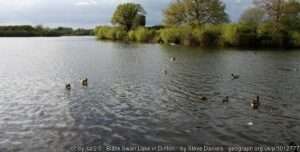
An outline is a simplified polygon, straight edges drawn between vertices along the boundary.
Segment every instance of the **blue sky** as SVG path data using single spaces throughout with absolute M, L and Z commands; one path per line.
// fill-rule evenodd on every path
M 162 12 L 172 0 L 0 0 L 0 25 L 23 24 L 27 24 L 36 25 L 40 24 L 53 27 L 56 26 L 62 26 L 81 27 L 90 28 L 102 24 L 109 24 L 111 16 L 118 4 L 126 2 L 131 2 L 140 3 L 144 7 L 147 12 L 147 22 L 149 25 L 153 25 L 161 23 L 162 19 Z M 226 10 L 230 16 L 231 20 L 237 21 L 242 11 L 251 5 L 252 0 L 223 0 L 226 4 L 227 8 Z

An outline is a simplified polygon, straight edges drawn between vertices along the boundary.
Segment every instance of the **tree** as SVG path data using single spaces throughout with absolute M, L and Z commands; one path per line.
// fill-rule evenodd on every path
M 252 7 L 248 9 L 241 15 L 240 20 L 240 22 L 243 23 L 255 26 L 257 26 L 265 20 L 265 11 L 260 8 L 256 7 Z
M 177 0 L 173 2 L 169 5 L 169 6 L 164 12 L 164 21 L 166 25 L 172 25 L 193 24 L 206 24 L 204 23 L 216 24 L 223 23 L 228 21 L 228 16 L 225 11 L 225 4 L 219 0 Z
M 146 16 L 144 15 L 138 14 L 134 20 L 133 24 L 133 28 L 136 28 L 140 26 L 145 26 L 146 24 Z
M 281 21 L 282 27 L 290 30 L 296 30 L 300 31 L 300 2 L 295 0 L 292 0 L 287 3 L 286 3 L 284 7 L 284 12 Z
M 299 24 L 300 14 L 300 2 L 296 0 L 256 0 L 254 1 L 257 6 L 265 11 L 270 22 L 271 21 L 273 23 L 275 30 L 280 30 L 285 27 L 283 26 L 288 26 L 289 24 L 293 24 L 295 27 L 294 23 L 298 22 Z
M 146 13 L 142 6 L 140 4 L 130 3 L 126 3 L 124 4 L 120 4 L 117 8 L 113 15 L 112 20 L 111 18 L 111 23 L 115 25 L 119 25 L 125 28 L 127 31 L 131 29 L 135 26 L 144 26 L 145 24 L 145 15 Z M 140 20 L 144 18 L 144 22 Z

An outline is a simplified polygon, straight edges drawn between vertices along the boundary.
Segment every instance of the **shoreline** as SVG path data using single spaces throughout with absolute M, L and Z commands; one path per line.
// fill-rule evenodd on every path
M 266 32 L 262 33 L 258 27 L 249 27 L 248 25 L 240 24 L 223 24 L 219 25 L 205 24 L 206 25 L 193 26 L 187 25 L 183 26 L 167 27 L 156 29 L 152 27 L 139 27 L 128 31 L 121 27 L 104 26 L 100 26 L 95 29 L 95 35 L 98 40 L 102 40 L 119 41 L 125 42 L 148 43 L 157 43 L 171 45 L 176 45 L 193 47 L 210 48 L 230 48 L 261 49 L 300 49 L 300 33 L 296 31 L 289 31 L 275 34 Z

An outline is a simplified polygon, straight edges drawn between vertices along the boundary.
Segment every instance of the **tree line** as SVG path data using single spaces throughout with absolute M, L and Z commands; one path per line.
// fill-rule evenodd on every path
M 239 22 L 235 23 L 230 22 L 228 15 L 225 10 L 226 8 L 225 4 L 220 0 L 173 0 L 163 12 L 164 17 L 162 26 L 146 27 L 146 12 L 140 4 L 130 3 L 120 4 L 113 15 L 111 22 L 114 26 L 99 26 L 94 30 L 98 39 L 102 39 L 120 41 L 127 41 L 146 42 L 174 44 L 209 47 L 213 46 L 228 47 L 283 47 L 285 48 L 300 47 L 300 2 L 297 0 L 253 0 L 253 6 L 249 7 L 241 16 Z
M 28 25 L 21 25 L 19 26 L 0 26 L 0 37 L 24 37 L 43 36 L 59 36 L 82 35 L 93 35 L 93 30 L 89 29 L 76 29 L 65 27 L 52 28 L 44 27 L 40 25 L 35 27 Z

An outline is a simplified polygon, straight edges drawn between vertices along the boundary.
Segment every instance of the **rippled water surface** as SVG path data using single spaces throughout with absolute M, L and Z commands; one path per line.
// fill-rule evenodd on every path
M 92 37 L 63 37 L 59 38 L 0 38 L 0 151 L 63 152 L 68 151 L 75 145 L 155 145 L 159 144 L 170 145 L 200 144 L 221 145 L 249 145 L 262 144 L 266 145 L 285 144 L 291 141 L 300 143 L 300 51 L 272 51 L 208 50 L 194 49 L 175 46 L 164 46 L 152 44 L 143 45 L 106 42 L 97 41 Z M 250 103 L 258 94 L 261 98 L 262 106 L 257 110 L 250 109 Z M 80 86 L 80 78 L 89 77 L 89 87 Z M 66 91 L 64 85 L 69 81 L 72 85 L 72 91 Z M 232 80 L 230 74 L 235 73 L 240 75 L 240 79 Z M 222 99 L 226 96 L 230 97 L 229 103 L 222 104 Z M 170 57 L 176 57 L 176 61 L 170 62 Z M 200 100 L 203 96 L 208 97 L 206 101 Z

